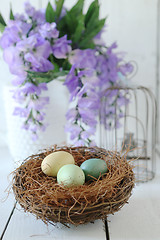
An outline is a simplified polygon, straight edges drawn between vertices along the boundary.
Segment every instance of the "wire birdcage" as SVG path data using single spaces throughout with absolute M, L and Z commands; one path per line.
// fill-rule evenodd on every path
M 137 182 L 145 182 L 150 180 L 154 178 L 156 165 L 156 156 L 155 152 L 156 148 L 157 117 L 157 112 L 156 101 L 154 96 L 152 92 L 148 88 L 141 86 L 129 88 L 127 87 L 113 87 L 106 90 L 103 95 L 101 103 L 100 114 L 99 113 L 100 121 L 100 138 L 99 145 L 104 148 L 111 150 L 121 151 L 126 154 L 128 160 L 134 159 L 133 164 L 135 165 L 134 168 L 135 175 Z

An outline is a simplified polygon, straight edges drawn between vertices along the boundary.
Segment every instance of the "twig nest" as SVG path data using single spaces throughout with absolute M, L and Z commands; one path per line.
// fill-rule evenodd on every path
M 63 224 L 70 223 L 76 225 L 92 222 L 97 219 L 104 219 L 108 215 L 118 211 L 128 200 L 134 186 L 134 179 L 133 166 L 126 160 L 125 156 L 121 156 L 117 152 L 107 151 L 104 149 L 96 147 L 66 147 L 68 146 L 60 147 L 55 146 L 36 155 L 33 155 L 27 158 L 21 166 L 14 171 L 13 176 L 13 189 L 16 199 L 26 212 L 27 211 L 35 215 L 46 223 L 54 223 L 59 222 Z M 86 181 L 83 185 L 77 184 L 70 184 L 69 188 L 57 181 L 57 177 L 47 176 L 41 169 L 42 162 L 47 155 L 61 151 L 69 153 L 73 156 L 75 163 L 75 167 L 80 167 L 84 161 L 94 158 L 104 160 L 107 166 L 107 171 L 103 174 L 102 174 L 97 178 Z

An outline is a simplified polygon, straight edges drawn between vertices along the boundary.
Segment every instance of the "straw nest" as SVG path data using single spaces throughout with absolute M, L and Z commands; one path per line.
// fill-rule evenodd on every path
M 116 152 L 108 151 L 104 149 L 95 147 L 94 148 L 80 147 L 59 147 L 55 146 L 36 155 L 31 156 L 25 160 L 21 166 L 14 171 L 13 176 L 13 190 L 16 199 L 25 210 L 35 215 L 46 223 L 51 223 L 53 224 L 59 222 L 65 225 L 69 223 L 76 225 L 92 222 L 97 219 L 105 219 L 107 215 L 117 212 L 128 200 L 131 194 L 132 189 L 134 186 L 134 175 L 132 165 L 127 161 L 125 157 Z M 100 178 L 94 181 L 85 183 L 84 185 L 76 187 L 66 188 L 56 182 L 56 178 L 47 176 L 41 171 L 41 163 L 45 156 L 46 156 L 54 151 L 66 151 L 72 154 L 75 160 L 76 164 L 80 166 L 82 162 L 90 158 L 99 158 L 105 160 L 108 166 L 108 172 Z

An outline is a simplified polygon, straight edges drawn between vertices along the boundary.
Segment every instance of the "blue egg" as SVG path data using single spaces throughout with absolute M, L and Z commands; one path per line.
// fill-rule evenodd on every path
M 107 165 L 105 161 L 101 159 L 94 158 L 90 158 L 92 159 L 89 159 L 83 162 L 80 167 L 82 167 L 80 168 L 84 171 L 85 177 L 85 178 L 87 181 L 92 179 L 93 181 L 96 178 L 97 179 L 101 176 L 108 171 Z

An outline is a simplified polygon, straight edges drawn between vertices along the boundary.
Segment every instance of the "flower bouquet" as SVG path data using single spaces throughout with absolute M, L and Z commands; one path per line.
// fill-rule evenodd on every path
M 40 134 L 40 131 L 44 131 L 47 126 L 45 120 L 45 109 L 49 101 L 49 96 L 47 95 L 48 83 L 57 79 L 64 79 L 63 83 L 69 91 L 69 99 L 70 103 L 66 115 L 67 122 L 65 129 L 70 135 L 70 139 L 75 146 L 84 145 L 95 145 L 94 139 L 97 125 L 97 119 L 104 91 L 108 88 L 115 86 L 121 86 L 126 78 L 133 70 L 132 64 L 124 62 L 124 55 L 114 52 L 117 47 L 116 42 L 110 46 L 106 46 L 101 37 L 104 30 L 106 19 L 100 19 L 99 14 L 100 6 L 98 0 L 93 0 L 85 14 L 83 9 L 85 0 L 79 0 L 71 9 L 67 9 L 64 5 L 64 0 L 55 0 L 54 6 L 49 2 L 46 9 L 36 10 L 29 2 L 25 2 L 25 14 L 15 14 L 10 9 L 10 19 L 7 24 L 0 14 L 0 29 L 2 33 L 0 44 L 3 49 L 4 55 L 4 59 L 9 66 L 10 71 L 14 76 L 12 83 L 14 87 L 13 94 L 13 100 L 17 102 L 13 114 L 24 119 L 22 128 L 32 133 L 32 137 L 35 141 Z M 105 127 L 110 128 L 114 127 L 112 121 L 113 117 L 115 113 L 114 108 L 115 98 L 117 98 L 117 92 L 112 91 L 111 95 L 108 98 L 108 102 L 105 113 L 108 123 Z M 124 95 L 118 95 L 118 113 L 119 119 L 122 115 L 122 106 L 128 101 Z

